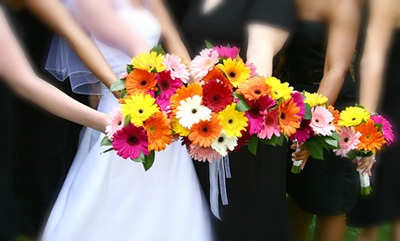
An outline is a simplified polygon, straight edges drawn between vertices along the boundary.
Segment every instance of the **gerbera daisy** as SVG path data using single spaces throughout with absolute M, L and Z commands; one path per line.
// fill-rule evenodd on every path
M 383 117 L 379 115 L 375 116 L 371 116 L 371 119 L 375 122 L 373 123 L 381 125 L 382 133 L 388 145 L 391 145 L 393 142 L 395 137 L 394 134 L 392 127 L 392 126 L 389 121 L 388 121 Z
M 134 95 L 127 99 L 125 99 L 125 103 L 121 107 L 122 113 L 125 117 L 129 115 L 130 115 L 130 119 L 132 123 L 136 126 L 142 126 L 144 121 L 146 120 L 155 113 L 159 111 L 158 107 L 155 103 L 155 99 L 149 95 L 147 94 L 137 94 L 139 95 Z
M 170 100 L 172 112 L 173 111 L 175 114 L 177 110 L 177 108 L 180 104 L 180 101 L 183 100 L 187 99 L 188 97 L 192 97 L 196 95 L 200 96 L 204 95 L 203 94 L 202 86 L 198 83 L 191 83 L 193 84 L 189 84 L 187 87 L 183 85 L 183 86 L 176 90 L 176 94 L 173 95 Z
M 263 126 L 264 120 L 264 111 L 275 105 L 276 101 L 271 99 L 268 95 L 262 97 L 255 101 L 247 102 L 250 105 L 251 109 L 245 112 L 245 116 L 248 118 L 249 132 L 250 135 L 257 133 L 260 131 L 262 126 Z
M 192 125 L 199 122 L 199 121 L 210 120 L 212 110 L 202 105 L 202 97 L 197 95 L 194 95 L 196 96 L 186 98 L 185 100 L 180 100 L 180 104 L 177 108 L 176 116 L 179 120 L 179 121 L 182 126 L 190 129 Z
M 197 145 L 195 145 L 191 144 L 189 148 L 189 153 L 190 157 L 196 160 L 201 162 L 205 162 L 207 161 L 211 163 L 212 161 L 220 159 L 222 157 L 217 151 L 210 147 L 205 147 L 207 148 Z
M 334 118 L 332 122 L 332 123 L 334 126 L 337 132 L 340 132 L 340 128 L 341 129 L 339 125 L 338 126 L 338 122 L 340 118 L 340 112 L 331 105 L 330 106 L 329 104 L 328 109 L 332 114 L 332 115 Z
M 228 58 L 229 59 L 223 60 L 223 64 L 218 64 L 218 67 L 224 72 L 226 76 L 234 87 L 238 87 L 240 83 L 244 82 L 248 82 L 248 80 L 250 77 L 250 71 L 243 62 L 244 61 L 240 60 Z
M 246 64 L 247 68 L 251 69 L 250 70 L 250 77 L 258 76 L 257 70 L 256 66 L 252 63 L 247 61 Z
M 163 71 L 165 70 L 165 66 L 163 65 L 164 57 L 163 55 L 157 53 L 157 52 L 152 51 L 148 53 L 143 53 L 138 55 L 131 60 L 131 64 L 133 65 L 133 68 L 143 70 L 154 73 Z
M 216 46 L 212 48 L 215 50 L 216 50 L 220 58 L 229 58 L 233 59 L 237 57 L 239 53 L 239 49 L 236 47 L 217 46 Z
M 160 95 L 156 97 L 156 103 L 160 108 L 163 111 L 167 113 L 171 112 L 170 111 L 170 98 L 166 96 L 162 96 Z
M 165 66 L 167 71 L 170 73 L 171 79 L 175 80 L 178 79 L 186 83 L 189 79 L 190 74 L 188 68 L 183 62 L 182 58 L 178 56 L 171 54 L 166 54 L 165 59 L 163 63 Z
M 218 81 L 223 83 L 230 89 L 234 88 L 233 87 L 229 80 L 227 79 L 222 71 L 219 67 L 215 66 L 206 74 L 208 75 L 204 76 L 202 80 L 206 83 L 211 80 L 218 80 Z
M 129 73 L 126 79 L 126 90 L 129 95 L 139 94 L 141 93 L 145 94 L 152 90 L 156 90 L 156 75 L 153 73 L 138 69 L 135 69 Z
M 271 90 L 271 87 L 265 83 L 265 78 L 261 76 L 257 76 L 249 79 L 249 82 L 244 82 L 240 83 L 239 88 L 238 86 L 237 92 L 243 95 L 246 99 L 251 101 L 259 98 L 263 96 L 268 95 Z
M 298 116 L 300 109 L 294 102 L 294 101 L 290 99 L 288 100 L 280 103 L 278 107 L 279 121 L 279 125 L 283 134 L 287 135 L 285 136 L 290 136 L 296 132 L 296 129 L 300 127 L 300 116 Z
M 304 118 L 305 112 L 306 112 L 305 107 L 303 95 L 299 92 L 297 91 L 293 91 L 291 94 L 291 96 L 293 100 L 300 109 L 298 116 L 301 116 L 300 121 Z
M 287 82 L 281 83 L 282 82 L 278 79 L 274 77 L 267 77 L 266 82 L 271 88 L 271 93 L 270 91 L 271 96 L 274 100 L 278 100 L 282 98 L 285 100 L 291 98 L 292 86 L 291 88 Z
M 163 71 L 156 76 L 156 80 L 159 87 L 160 95 L 161 96 L 166 98 L 170 98 L 173 94 L 175 94 L 177 89 L 181 87 L 183 85 L 180 79 L 172 79 L 170 73 L 166 71 Z
M 314 106 L 311 110 L 312 116 L 310 124 L 310 126 L 313 130 L 315 134 L 318 134 L 324 136 L 331 136 L 333 131 L 335 130 L 334 126 L 330 123 L 334 120 L 332 113 L 324 107 L 322 106 L 316 105 L 318 106 Z
M 107 120 L 108 124 L 105 131 L 107 135 L 107 137 L 111 140 L 113 140 L 113 135 L 118 131 L 124 127 L 125 121 L 123 116 L 120 110 L 118 109 L 116 109 L 109 115 Z
M 280 128 L 278 122 L 278 110 L 276 109 L 272 109 L 274 110 L 264 112 L 264 119 L 262 127 L 260 131 L 258 132 L 257 136 L 262 139 L 271 139 L 273 135 L 277 136 L 278 138 L 280 135 Z
M 158 151 L 166 149 L 166 145 L 171 143 L 172 139 L 172 132 L 169 125 L 167 117 L 162 113 L 158 112 L 144 122 L 144 127 L 147 133 L 148 139 L 148 148 L 150 152 L 151 150 Z
M 211 145 L 212 148 L 218 152 L 221 156 L 225 156 L 228 154 L 228 150 L 233 151 L 235 147 L 237 144 L 237 137 L 230 137 L 222 130 L 220 134 L 217 138 Z
M 171 120 L 171 127 L 174 133 L 184 137 L 188 136 L 190 134 L 190 130 L 184 127 L 180 124 L 178 119 L 174 116 L 173 116 Z
M 113 149 L 117 151 L 117 154 L 125 159 L 134 159 L 139 158 L 141 152 L 145 155 L 149 155 L 148 146 L 148 142 L 147 136 L 145 130 L 141 127 L 137 127 L 130 123 L 126 126 L 114 134 L 114 139 L 112 143 Z
M 188 137 L 191 142 L 195 145 L 199 145 L 203 147 L 210 147 L 213 141 L 215 141 L 220 134 L 220 133 L 222 129 L 219 118 L 214 114 L 212 114 L 212 116 L 210 120 L 200 121 L 199 123 L 193 124 L 191 128 L 190 129 L 191 132 Z
M 241 131 L 246 129 L 247 125 L 247 119 L 244 112 L 240 112 L 235 109 L 236 107 L 236 103 L 232 103 L 232 104 L 227 106 L 225 109 L 220 112 L 219 112 L 218 116 L 221 121 L 222 126 L 228 136 L 233 137 L 241 137 Z
M 303 120 L 301 123 L 300 127 L 294 134 L 290 136 L 290 140 L 295 141 L 296 139 L 298 143 L 301 144 L 302 144 L 307 141 L 310 137 L 311 132 L 312 130 L 310 126 L 309 127 L 310 121 L 311 120 Z
M 368 120 L 368 121 L 355 127 L 355 131 L 359 132 L 361 133 L 360 142 L 357 146 L 358 150 L 369 152 L 369 151 L 375 154 L 386 142 L 381 132 L 379 132 L 378 128 L 377 128 L 372 120 Z
M 370 114 L 365 108 L 358 106 L 350 106 L 352 107 L 348 107 L 340 113 L 340 119 L 338 123 L 341 126 L 346 126 L 346 127 L 359 125 L 360 124 L 370 119 Z
M 218 63 L 219 59 L 219 57 L 218 52 L 212 49 L 203 49 L 192 61 L 190 65 L 190 70 L 192 74 L 196 81 L 200 81 L 213 67 L 214 65 Z
M 222 82 L 218 82 L 217 80 L 211 80 L 209 81 L 203 85 L 203 101 L 205 106 L 209 108 L 214 112 L 216 113 L 222 110 L 229 104 L 233 102 L 233 94 L 232 90 L 225 86 Z
M 339 145 L 340 149 L 334 149 L 335 154 L 342 157 L 346 157 L 348 153 L 352 150 L 355 150 L 360 142 L 359 138 L 361 137 L 361 133 L 354 131 L 354 129 L 350 127 L 341 127 L 341 130 L 339 134 L 340 139 L 339 141 Z
M 305 100 L 303 101 L 311 107 L 311 108 L 317 105 L 326 105 L 327 101 L 328 103 L 328 98 L 318 93 L 314 93 L 304 92 Z

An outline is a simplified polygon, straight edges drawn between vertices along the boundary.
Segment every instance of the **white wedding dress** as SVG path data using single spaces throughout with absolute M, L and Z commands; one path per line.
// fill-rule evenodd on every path
M 209 209 L 201 189 L 191 160 L 185 148 L 177 141 L 161 152 L 157 152 L 154 165 L 149 171 L 145 172 L 141 164 L 118 157 L 114 151 L 102 154 L 106 148 L 100 146 L 100 141 L 105 136 L 87 127 L 82 133 L 79 148 L 68 175 L 46 224 L 42 237 L 43 241 L 175 241 L 207 241 L 212 240 L 209 216 Z M 152 46 L 158 43 L 160 32 L 159 24 L 147 9 L 136 9 L 131 6 L 128 0 L 116 0 L 118 15 L 124 19 Z M 97 40 L 96 44 L 108 61 L 119 60 L 121 64 L 110 63 L 119 76 L 131 59 L 118 50 L 105 45 Z M 108 114 L 118 107 L 117 99 L 102 85 L 103 94 L 98 109 Z

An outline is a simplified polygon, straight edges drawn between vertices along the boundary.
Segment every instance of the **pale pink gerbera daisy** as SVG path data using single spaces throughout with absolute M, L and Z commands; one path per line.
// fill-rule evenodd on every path
M 166 54 L 163 64 L 166 66 L 166 70 L 170 73 L 172 80 L 179 79 L 186 84 L 189 79 L 190 74 L 187 67 L 183 62 L 181 57 L 171 54 Z
M 262 139 L 271 139 L 273 135 L 277 136 L 278 138 L 280 135 L 280 128 L 278 122 L 278 110 L 276 109 L 272 109 L 274 110 L 264 112 L 264 121 L 263 125 L 261 129 L 258 133 L 257 136 Z
M 139 158 L 140 154 L 149 155 L 148 146 L 148 138 L 145 129 L 141 127 L 137 127 L 130 123 L 129 125 L 116 132 L 114 135 L 114 140 L 112 143 L 114 150 L 116 150 L 118 155 L 126 159 L 131 158 L 129 159 L 134 159 Z
M 331 136 L 333 131 L 335 130 L 335 128 L 331 123 L 334 119 L 334 118 L 332 114 L 329 110 L 322 106 L 316 106 L 311 109 L 312 114 L 312 118 L 310 124 L 310 126 L 313 130 L 315 134 L 319 134 L 325 136 Z
M 221 58 L 230 58 L 234 59 L 238 56 L 239 52 L 239 49 L 236 47 L 217 46 L 216 46 L 212 49 L 216 50 Z
M 113 140 L 113 137 L 116 132 L 120 130 L 124 127 L 124 118 L 120 110 L 118 109 L 116 109 L 109 115 L 107 120 L 108 124 L 105 131 L 108 138 L 108 139 Z
M 246 68 L 247 66 L 250 70 L 250 78 L 255 77 L 253 76 L 258 76 L 258 74 L 256 66 L 255 67 L 254 63 L 252 63 L 248 61 L 246 63 Z
M 334 149 L 335 154 L 339 156 L 346 157 L 347 154 L 352 150 L 357 149 L 357 147 L 360 142 L 359 138 L 361 137 L 361 133 L 360 132 L 356 132 L 350 127 L 341 127 L 341 131 L 339 134 L 340 139 L 339 144 L 340 149 Z
M 219 61 L 219 57 L 218 52 L 212 49 L 203 49 L 200 53 L 200 54 L 195 57 L 192 61 L 190 67 L 191 72 L 194 77 L 196 81 L 200 81 L 213 67 Z
M 190 147 L 189 153 L 190 157 L 198 161 L 203 162 L 207 161 L 211 163 L 211 162 L 220 158 L 222 158 L 222 157 L 217 151 L 210 147 L 205 148 L 200 146 L 191 144 Z
M 393 142 L 395 138 L 395 137 L 392 126 L 389 121 L 388 121 L 383 117 L 379 115 L 377 116 L 371 116 L 371 118 L 374 122 L 375 124 L 379 124 L 381 125 L 382 133 L 388 145 L 391 145 Z

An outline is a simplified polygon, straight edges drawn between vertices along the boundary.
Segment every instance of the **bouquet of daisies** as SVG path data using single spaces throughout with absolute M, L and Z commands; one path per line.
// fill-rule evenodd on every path
M 347 157 L 350 159 L 357 159 L 357 161 L 364 157 L 374 156 L 376 152 L 380 150 L 385 144 L 390 145 L 394 139 L 394 133 L 391 124 L 385 118 L 380 115 L 372 115 L 363 107 L 359 105 L 351 106 L 340 112 L 340 119 L 338 123 L 340 127 L 339 138 L 340 136 L 339 144 L 339 148 L 334 150 L 337 156 Z M 370 186 L 370 178 L 368 174 L 362 172 L 365 170 L 358 170 L 359 174 L 361 187 L 361 195 L 369 195 L 373 189 Z
M 297 150 L 300 149 L 299 145 L 305 144 L 311 156 L 315 159 L 323 160 L 323 149 L 332 150 L 338 148 L 338 143 L 339 137 L 336 131 L 339 117 L 339 112 L 327 104 L 328 98 L 320 94 L 304 92 L 303 94 L 305 106 L 305 114 L 302 119 L 300 127 L 295 134 L 290 137 L 291 140 L 297 143 Z M 291 173 L 297 174 L 301 172 L 301 168 L 302 160 L 298 161 L 294 161 L 292 166 Z
M 149 52 L 140 54 L 132 59 L 131 63 L 127 65 L 127 75 L 123 78 L 112 85 L 110 91 L 119 91 L 121 95 L 121 107 L 109 115 L 109 124 L 106 128 L 106 135 L 101 144 L 105 146 L 113 146 L 106 151 L 115 150 L 120 157 L 142 163 L 146 171 L 153 165 L 156 151 L 164 150 L 173 140 L 173 134 L 169 118 L 172 114 L 170 110 L 170 98 L 182 85 L 188 81 L 190 74 L 187 65 L 184 64 L 182 58 L 172 54 L 166 54 L 161 47 L 155 47 Z

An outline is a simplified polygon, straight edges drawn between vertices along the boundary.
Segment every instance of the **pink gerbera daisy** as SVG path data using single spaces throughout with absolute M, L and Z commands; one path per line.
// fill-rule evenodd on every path
M 264 124 L 264 112 L 269 108 L 273 106 L 273 105 L 277 102 L 268 96 L 264 96 L 257 99 L 259 100 L 248 102 L 249 106 L 250 105 L 251 109 L 245 112 L 245 116 L 248 118 L 249 130 L 249 134 L 251 135 L 259 132 Z
M 334 149 L 335 154 L 339 156 L 346 157 L 346 156 L 351 150 L 355 150 L 360 142 L 359 138 L 361 137 L 361 133 L 360 132 L 356 132 L 353 128 L 349 127 L 341 127 L 341 131 L 339 134 L 340 139 L 339 144 L 340 149 Z
M 310 126 L 313 130 L 315 134 L 319 134 L 325 136 L 331 136 L 333 131 L 335 130 L 335 128 L 331 123 L 334 119 L 333 115 L 332 114 L 329 110 L 322 106 L 316 106 L 311 109 L 312 115 Z
M 293 140 L 297 140 L 298 143 L 301 144 L 307 141 L 310 137 L 311 132 L 312 130 L 310 126 L 309 127 L 310 121 L 311 120 L 303 120 L 301 123 L 300 127 L 294 134 L 290 136 L 290 140 L 295 141 Z
M 257 76 L 258 76 L 257 69 L 255 65 L 253 65 L 255 64 L 247 61 L 246 64 L 246 68 L 247 66 L 250 70 L 250 78 Z
M 170 111 L 170 98 L 166 96 L 161 96 L 161 95 L 156 97 L 156 104 L 158 104 L 161 110 L 167 113 L 168 112 Z
M 382 133 L 388 145 L 391 145 L 393 142 L 395 138 L 395 137 L 392 126 L 389 121 L 386 120 L 383 116 L 379 115 L 375 116 L 376 115 L 372 116 L 371 117 L 375 124 L 379 124 L 381 125 Z
M 300 109 L 300 111 L 297 115 L 301 117 L 300 120 L 300 121 L 302 120 L 304 116 L 306 111 L 305 112 L 305 107 L 303 95 L 299 92 L 297 91 L 293 91 L 291 94 L 293 100 Z
M 218 52 L 212 49 L 205 49 L 200 52 L 200 54 L 195 57 L 192 61 L 190 67 L 191 72 L 196 81 L 200 81 L 213 67 L 214 65 L 218 63 L 219 59 L 219 57 Z
M 213 48 L 219 55 L 219 57 L 224 58 L 231 58 L 233 59 L 237 57 L 239 53 L 239 49 L 236 47 L 217 46 L 216 46 Z
M 181 80 L 179 79 L 172 79 L 172 78 L 169 71 L 163 71 L 156 76 L 157 86 L 158 84 L 160 94 L 159 95 L 163 98 L 169 98 L 177 92 L 175 91 L 183 85 Z
M 205 148 L 198 145 L 195 145 L 191 144 L 190 147 L 189 153 L 190 157 L 198 161 L 204 162 L 206 161 L 211 162 L 220 158 L 222 158 L 222 157 L 217 151 L 210 147 Z
M 112 143 L 114 150 L 116 150 L 118 155 L 126 159 L 131 158 L 129 159 L 134 159 L 139 158 L 140 154 L 149 155 L 148 146 L 148 138 L 145 129 L 141 127 L 137 127 L 130 123 L 130 124 L 121 129 L 114 134 L 114 139 Z
M 273 135 L 280 137 L 280 128 L 278 122 L 278 110 L 276 109 L 272 109 L 274 110 L 264 112 L 264 120 L 263 125 L 261 129 L 258 133 L 257 136 L 262 139 L 271 139 Z
M 108 124 L 105 131 L 106 131 L 107 137 L 111 140 L 113 140 L 113 137 L 115 133 L 123 128 L 125 123 L 124 118 L 120 110 L 118 109 L 116 109 L 109 115 L 107 120 Z
M 183 62 L 181 57 L 171 54 L 166 54 L 165 57 L 163 64 L 166 66 L 166 70 L 171 73 L 170 74 L 171 78 L 174 80 L 178 79 L 186 84 L 189 79 L 190 74 L 188 68 Z

